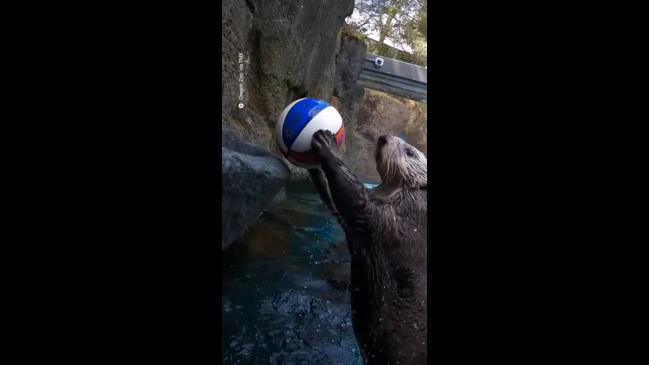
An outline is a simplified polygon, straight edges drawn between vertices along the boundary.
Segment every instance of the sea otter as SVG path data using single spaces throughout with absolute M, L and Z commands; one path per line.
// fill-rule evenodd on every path
M 323 200 L 338 219 L 345 232 L 347 244 L 351 254 L 351 282 L 352 324 L 366 364 L 425 364 L 427 358 L 427 160 L 424 154 L 398 137 L 383 135 L 378 140 L 376 154 L 377 169 L 382 181 L 376 189 L 368 190 L 335 153 L 336 143 L 333 134 L 327 131 L 318 131 L 313 135 L 312 146 L 321 161 L 321 169 L 310 170 L 310 175 Z

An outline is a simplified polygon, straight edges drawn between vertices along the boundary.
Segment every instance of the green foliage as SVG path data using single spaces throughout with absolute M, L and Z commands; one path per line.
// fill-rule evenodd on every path
M 356 10 L 360 19 L 353 25 L 362 32 L 367 31 L 373 31 L 379 34 L 378 45 L 368 41 L 368 51 L 380 55 L 426 66 L 427 58 L 427 0 L 356 0 Z M 401 51 L 384 43 L 386 39 L 401 47 L 407 46 L 413 51 L 410 53 Z
M 367 35 L 364 34 L 359 28 L 359 27 L 353 24 L 344 24 L 343 28 L 342 29 L 342 33 L 348 37 L 355 39 L 357 39 L 366 43 L 367 43 L 368 39 Z

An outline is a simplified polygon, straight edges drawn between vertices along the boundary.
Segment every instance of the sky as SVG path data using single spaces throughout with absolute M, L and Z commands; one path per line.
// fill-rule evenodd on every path
M 388 45 L 411 53 L 412 49 L 407 45 L 401 45 L 395 44 L 389 39 L 385 39 L 384 43 Z M 367 31 L 363 33 L 370 38 L 374 40 L 378 41 L 379 37 L 379 33 L 375 31 Z M 350 18 L 352 20 L 357 22 L 360 20 L 358 11 L 355 8 L 354 11 Z

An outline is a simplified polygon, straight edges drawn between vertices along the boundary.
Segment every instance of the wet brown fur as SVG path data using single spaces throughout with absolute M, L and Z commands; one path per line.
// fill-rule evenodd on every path
M 352 316 L 355 333 L 367 364 L 425 364 L 427 357 L 427 271 L 426 267 L 427 241 L 427 161 L 424 154 L 397 137 L 385 136 L 379 139 L 376 153 L 377 169 L 383 181 L 378 187 L 369 191 L 345 165 L 335 152 L 336 145 L 331 133 L 320 131 L 314 135 L 312 146 L 322 161 L 322 170 L 310 170 L 311 176 L 325 203 L 338 218 L 346 234 L 347 243 L 352 257 L 351 273 Z

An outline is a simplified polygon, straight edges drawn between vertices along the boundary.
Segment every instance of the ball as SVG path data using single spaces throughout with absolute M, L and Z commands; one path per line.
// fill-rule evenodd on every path
M 276 127 L 276 139 L 280 149 L 288 160 L 298 166 L 305 168 L 318 168 L 320 164 L 317 156 L 311 147 L 313 134 L 319 130 L 328 130 L 335 135 L 338 148 L 343 145 L 345 132 L 341 116 L 337 110 L 327 102 L 314 98 L 303 98 L 293 102 L 284 109 L 278 119 Z

